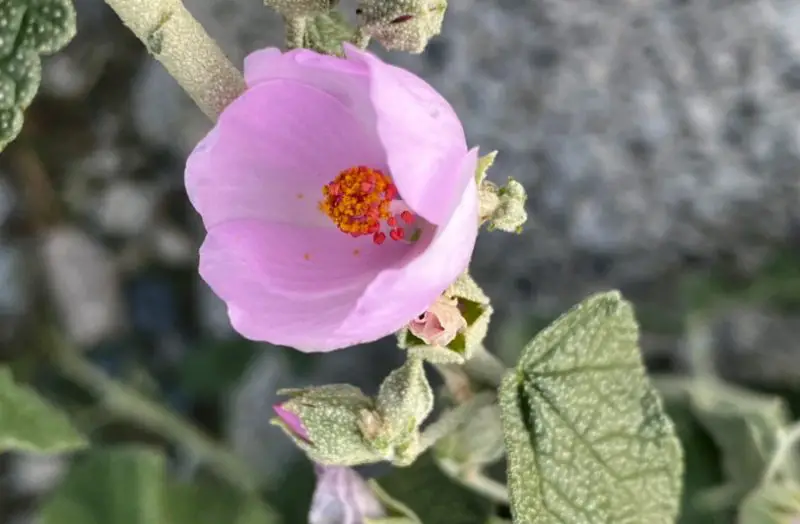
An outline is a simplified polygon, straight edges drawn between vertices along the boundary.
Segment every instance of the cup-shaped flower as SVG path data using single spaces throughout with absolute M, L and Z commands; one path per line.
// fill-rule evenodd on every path
M 364 524 L 366 519 L 378 519 L 386 516 L 386 512 L 383 506 L 375 494 L 357 472 L 347 467 L 327 466 L 317 466 L 317 482 L 312 501 L 308 520 L 308 524 Z
M 327 56 L 303 49 L 282 53 L 276 49 L 261 50 L 245 58 L 245 76 L 249 89 L 224 110 L 210 134 L 197 145 L 186 165 L 186 184 L 190 200 L 202 217 L 208 235 L 200 251 L 200 275 L 227 304 L 231 324 L 245 337 L 308 351 L 328 351 L 378 339 L 398 330 L 427 309 L 468 265 L 479 228 L 476 178 L 477 150 L 468 150 L 462 125 L 449 104 L 428 84 L 416 76 L 348 45 L 345 58 Z

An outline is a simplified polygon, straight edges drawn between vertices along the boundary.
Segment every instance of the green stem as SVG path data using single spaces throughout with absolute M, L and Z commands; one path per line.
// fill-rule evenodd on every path
M 286 48 L 290 50 L 295 49 L 303 48 L 305 44 L 308 23 L 308 19 L 305 17 L 284 17 L 286 36 Z
M 52 355 L 54 365 L 66 378 L 94 394 L 102 406 L 117 419 L 127 421 L 154 432 L 187 449 L 219 475 L 233 485 L 248 491 L 253 491 L 258 487 L 253 475 L 235 454 L 203 433 L 186 420 L 136 391 L 112 379 L 100 369 L 89 362 L 74 348 L 66 347 L 57 341 Z
M 509 504 L 509 492 L 507 487 L 501 483 L 485 475 L 479 468 L 463 469 L 458 467 L 453 463 L 446 461 L 439 461 L 439 465 L 443 472 L 453 479 L 459 482 L 468 488 L 496 503 L 501 504 Z
M 242 75 L 203 28 L 185 8 L 181 0 L 105 0 L 127 26 L 145 45 L 150 53 L 165 66 L 167 70 L 207 116 L 214 122 L 223 109 L 243 92 L 246 86 Z
M 420 439 L 420 453 L 421 453 L 433 446 L 438 440 L 455 431 L 476 414 L 479 409 L 488 405 L 495 401 L 496 395 L 492 392 L 483 392 L 475 395 L 465 402 L 442 414 L 439 419 L 429 425 L 423 432 Z
M 487 389 L 494 391 L 498 389 L 507 370 L 503 363 L 481 344 L 474 352 L 471 358 L 462 365 L 456 364 L 435 364 L 434 366 L 441 376 L 447 389 L 456 402 L 463 402 L 469 399 L 475 392 Z
M 786 465 L 786 460 L 792 452 L 794 448 L 800 440 L 800 421 L 789 427 L 787 431 L 781 434 L 779 438 L 777 447 L 763 476 L 761 483 L 762 487 L 770 484 L 775 481 L 778 476 Z
M 689 359 L 689 367 L 692 375 L 698 377 L 710 378 L 716 376 L 716 368 L 714 362 L 714 343 L 712 330 L 707 314 L 699 312 L 690 314 L 686 322 L 686 332 L 684 336 L 684 353 Z
M 491 387 L 495 389 L 499 387 L 507 370 L 506 366 L 494 355 L 487 350 L 482 344 L 475 349 L 472 357 L 463 366 L 467 374 L 475 381 Z
M 361 49 L 365 50 L 368 46 L 370 42 L 371 38 L 369 34 L 362 28 L 358 27 L 352 39 L 352 43 Z

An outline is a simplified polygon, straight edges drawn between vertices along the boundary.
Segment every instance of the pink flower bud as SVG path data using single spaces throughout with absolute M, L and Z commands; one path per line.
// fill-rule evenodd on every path
M 456 299 L 440 297 L 436 302 L 409 324 L 409 331 L 429 345 L 446 346 L 455 338 L 458 332 L 466 329 L 467 324 L 458 307 Z

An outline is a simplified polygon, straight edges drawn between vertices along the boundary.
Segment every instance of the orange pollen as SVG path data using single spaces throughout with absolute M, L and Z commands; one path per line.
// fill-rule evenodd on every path
M 322 188 L 323 199 L 319 203 L 319 209 L 331 219 L 339 230 L 353 237 L 372 235 L 374 243 L 380 245 L 386 240 L 386 234 L 380 231 L 383 222 L 390 228 L 389 236 L 394 240 L 402 240 L 405 235 L 403 228 L 399 226 L 399 218 L 408 225 L 414 221 L 414 215 L 407 210 L 398 215 L 392 215 L 390 209 L 391 203 L 399 195 L 390 178 L 381 171 L 362 166 L 356 166 L 343 171 Z

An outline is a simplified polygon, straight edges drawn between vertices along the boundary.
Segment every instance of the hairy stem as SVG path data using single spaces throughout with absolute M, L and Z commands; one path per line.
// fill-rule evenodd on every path
M 469 420 L 483 407 L 491 404 L 496 399 L 496 395 L 492 392 L 483 392 L 475 395 L 465 402 L 443 413 L 439 419 L 429 425 L 423 432 L 421 436 L 420 447 L 422 451 L 426 450 L 433 446 L 438 440 L 458 429 Z
M 464 364 L 464 368 L 467 374 L 475 381 L 481 383 L 494 389 L 499 387 L 507 369 L 505 365 L 493 354 L 488 351 L 482 344 L 474 350 L 473 356 Z
M 229 60 L 203 28 L 185 8 L 181 0 L 106 0 L 107 4 L 114 10 L 124 23 L 145 45 L 150 53 L 165 66 L 167 70 L 208 117 L 214 122 L 223 109 L 244 91 L 245 83 L 242 74 Z
M 447 461 L 440 461 L 439 464 L 443 472 L 453 479 L 475 492 L 498 504 L 509 504 L 509 492 L 507 487 L 503 484 L 487 476 L 478 467 L 466 469 L 459 468 L 454 464 Z
M 488 389 L 494 391 L 498 388 L 507 369 L 500 360 L 482 345 L 475 349 L 471 358 L 462 365 L 454 364 L 439 364 L 433 365 L 441 376 L 453 399 L 460 403 L 467 402 L 476 392 Z
M 308 21 L 307 17 L 295 17 L 293 18 L 285 17 L 286 43 L 287 49 L 296 49 L 304 47 L 306 36 Z
M 787 460 L 800 440 L 800 423 L 795 423 L 783 432 L 779 438 L 777 448 L 774 453 L 762 478 L 761 485 L 766 486 L 777 480 L 787 464 Z
M 158 434 L 183 447 L 212 469 L 215 473 L 233 485 L 248 491 L 256 489 L 257 485 L 253 475 L 235 454 L 203 433 L 186 420 L 131 388 L 111 378 L 100 369 L 89 362 L 75 348 L 67 347 L 56 338 L 52 350 L 53 362 L 61 374 L 71 381 L 95 395 L 102 407 L 118 420 L 124 420 Z

